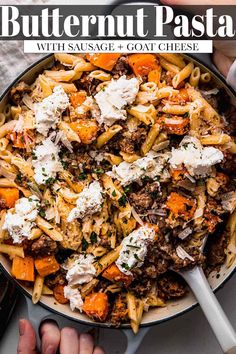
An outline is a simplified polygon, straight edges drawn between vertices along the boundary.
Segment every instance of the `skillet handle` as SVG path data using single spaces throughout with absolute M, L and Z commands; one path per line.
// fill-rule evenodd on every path
M 179 273 L 185 280 L 189 286 L 192 290 L 214 333 L 222 349 L 225 354 L 232 354 L 236 353 L 235 349 L 236 347 L 236 334 L 233 327 L 229 321 L 217 299 L 214 294 L 207 280 L 201 267 L 195 267 L 193 269 L 179 272 Z
M 130 329 L 126 329 L 122 330 L 125 335 L 127 338 L 127 346 L 125 351 L 124 354 L 135 354 L 139 347 L 143 339 L 149 330 L 151 328 L 147 327 L 143 327 L 145 328 L 140 328 L 138 333 L 135 335 Z
M 34 305 L 31 300 L 31 299 L 25 296 L 27 306 L 28 314 L 28 318 L 32 324 L 36 332 L 37 344 L 38 349 L 40 346 L 40 341 L 39 330 L 41 323 L 45 321 L 46 320 L 52 320 L 56 322 L 58 324 L 59 328 L 68 327 L 73 327 L 77 329 L 80 333 L 83 332 L 88 332 L 91 328 L 91 327 L 87 325 L 83 325 L 74 321 L 67 319 L 64 317 L 52 313 L 48 310 L 38 304 Z

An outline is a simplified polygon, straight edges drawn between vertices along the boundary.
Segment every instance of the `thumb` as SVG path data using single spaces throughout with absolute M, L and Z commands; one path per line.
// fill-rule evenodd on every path
M 18 343 L 17 352 L 19 354 L 36 354 L 36 337 L 34 329 L 32 325 L 29 321 L 25 319 L 21 319 L 19 322 L 19 335 L 20 335 Z

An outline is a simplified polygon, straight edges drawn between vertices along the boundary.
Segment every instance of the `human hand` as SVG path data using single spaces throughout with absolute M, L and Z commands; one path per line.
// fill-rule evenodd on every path
M 41 354 L 55 354 L 59 351 L 60 354 L 106 354 L 99 346 L 94 347 L 94 342 L 92 336 L 88 334 L 78 334 L 74 328 L 66 327 L 61 330 L 60 331 L 56 323 L 52 322 L 46 322 L 42 324 L 40 329 L 41 339 Z M 20 334 L 17 351 L 18 354 L 38 354 L 36 347 L 36 335 L 33 327 L 31 323 L 25 319 L 19 320 L 19 334 Z

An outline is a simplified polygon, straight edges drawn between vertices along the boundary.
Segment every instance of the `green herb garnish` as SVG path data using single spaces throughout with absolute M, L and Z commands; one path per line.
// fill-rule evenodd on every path
M 97 242 L 97 236 L 96 232 L 93 231 L 90 236 L 90 239 L 92 244 L 96 244 Z
M 83 238 L 82 241 L 82 251 L 86 251 L 89 245 L 85 238 Z

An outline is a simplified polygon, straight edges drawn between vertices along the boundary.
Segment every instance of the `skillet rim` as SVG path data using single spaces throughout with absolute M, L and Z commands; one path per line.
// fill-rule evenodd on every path
M 95 322 L 95 321 L 92 322 L 75 318 L 51 307 L 47 305 L 40 300 L 37 305 L 41 306 L 47 310 L 51 313 L 61 316 L 70 320 L 71 321 L 85 325 L 97 327 L 101 328 L 121 330 L 124 329 L 131 329 L 131 326 L 128 324 L 122 324 L 118 327 L 108 323 Z M 227 83 L 225 79 L 217 70 L 214 65 L 211 65 L 200 60 L 191 54 L 187 54 L 181 53 L 184 57 L 193 59 L 197 63 L 199 64 L 215 76 L 229 90 L 236 100 L 236 93 Z M 35 67 L 43 61 L 53 56 L 53 53 L 50 53 L 35 61 L 17 76 L 15 80 L 9 84 L 0 96 L 0 103 L 10 91 L 10 90 L 24 75 L 28 73 Z M 147 323 L 140 324 L 140 328 L 149 327 L 155 326 L 155 325 L 166 322 L 181 316 L 189 312 L 200 305 L 198 303 L 195 299 L 195 303 L 186 308 L 186 309 L 179 312 L 166 318 L 152 321 Z M 0 268 L 4 274 L 11 282 L 15 284 L 17 288 L 23 295 L 32 300 L 32 296 L 17 280 L 13 278 L 10 274 L 5 268 L 0 261 Z M 226 283 L 231 279 L 236 272 L 236 263 L 230 272 L 220 284 L 215 288 L 213 292 L 216 293 L 219 289 L 223 288 Z

